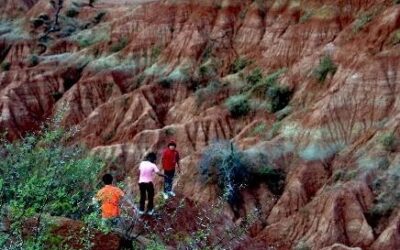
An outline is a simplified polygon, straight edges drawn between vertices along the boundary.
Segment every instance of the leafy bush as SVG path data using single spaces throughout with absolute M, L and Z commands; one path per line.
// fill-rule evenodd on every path
M 396 30 L 393 35 L 393 44 L 395 45 L 400 43 L 400 30 Z
M 23 223 L 28 219 L 35 217 L 39 219 L 35 237 L 39 239 L 46 233 L 46 225 L 42 214 L 67 217 L 74 219 L 80 219 L 88 213 L 90 201 L 94 194 L 94 185 L 96 181 L 98 171 L 103 167 L 103 163 L 98 159 L 88 155 L 86 150 L 77 146 L 63 146 L 62 139 L 65 135 L 62 129 L 47 130 L 40 134 L 29 135 L 20 141 L 13 142 L 1 141 L 0 152 L 2 160 L 0 164 L 0 196 L 1 200 L 0 211 L 11 223 L 11 227 L 0 235 L 5 239 L 0 249 L 6 245 L 13 246 L 20 244 Z M 38 242 L 35 238 L 35 245 L 39 244 L 38 249 L 44 249 L 43 242 Z
M 103 11 L 101 11 L 97 13 L 95 17 L 94 17 L 92 22 L 95 24 L 99 24 L 107 13 Z
M 357 20 L 355 22 L 353 26 L 353 32 L 355 33 L 361 30 L 365 27 L 365 25 L 371 21 L 372 21 L 373 15 L 374 14 L 368 13 L 363 13 L 363 14 L 359 16 Z
M 158 46 L 154 46 L 151 51 L 151 60 L 153 61 L 155 60 L 160 56 L 161 52 L 161 48 Z
M 251 74 L 247 76 L 247 78 L 246 79 L 249 84 L 254 85 L 255 85 L 261 81 L 263 77 L 261 70 L 259 68 L 255 68 L 257 69 L 253 70 Z
M 314 77 L 320 82 L 323 83 L 330 72 L 333 76 L 336 73 L 337 67 L 334 63 L 330 56 L 326 55 L 321 59 L 319 64 L 318 66 L 313 72 Z
M 238 57 L 240 58 L 235 59 L 231 66 L 230 72 L 235 74 L 236 73 L 240 72 L 242 70 L 251 63 L 247 60 L 248 59 Z
M 293 93 L 288 87 L 284 86 L 272 85 L 274 86 L 269 87 L 267 91 L 267 95 L 270 100 L 270 111 L 272 112 L 276 112 L 281 110 L 286 107 L 289 103 L 291 99 L 292 93 Z
M 158 82 L 158 84 L 164 88 L 170 88 L 172 86 L 173 82 L 173 80 L 167 77 L 165 77 L 161 78 Z
M 226 102 L 226 105 L 230 113 L 233 118 L 238 118 L 244 116 L 245 116 L 249 113 L 251 109 L 250 107 L 250 103 L 247 96 L 243 95 L 238 95 L 230 97 Z
M 389 151 L 393 151 L 395 147 L 396 142 L 396 138 L 394 134 L 393 133 L 389 133 L 384 135 L 380 138 L 380 142 L 382 146 L 383 146 L 385 150 Z
M 232 207 L 238 209 L 238 207 L 241 203 L 240 189 L 244 184 L 248 183 L 249 177 L 249 172 L 242 154 L 234 147 L 234 145 L 228 142 L 217 142 L 208 147 L 203 154 L 199 165 L 200 171 L 203 181 L 208 183 L 217 184 L 224 197 Z
M 117 42 L 111 45 L 110 51 L 113 53 L 117 52 L 121 50 L 126 47 L 126 46 L 128 43 L 128 39 L 125 37 L 121 38 L 119 38 Z
M 214 96 L 219 92 L 222 87 L 219 81 L 211 81 L 206 87 L 196 90 L 195 94 L 196 100 L 196 104 L 199 105 L 203 103 L 203 102 L 207 100 L 209 103 L 210 98 Z
M 283 186 L 285 177 L 284 173 L 269 167 L 270 163 L 265 152 L 255 149 L 251 149 L 244 151 L 239 151 L 231 142 L 223 141 L 211 144 L 203 153 L 199 164 L 200 172 L 203 181 L 210 184 L 216 184 L 219 188 L 225 198 L 235 211 L 240 206 L 242 201 L 240 193 L 240 189 L 250 185 L 257 185 L 262 182 L 267 184 L 270 190 L 275 194 L 281 194 L 283 190 Z
M 39 57 L 36 55 L 30 55 L 28 58 L 28 65 L 29 67 L 33 67 L 39 64 Z
M 10 70 L 11 66 L 11 63 L 7 61 L 3 61 L 5 62 L 2 62 L 0 68 L 1 66 L 2 71 L 6 71 Z
M 74 8 L 71 8 L 69 9 L 65 12 L 65 14 L 68 18 L 69 17 L 73 18 L 77 16 L 79 13 L 79 11 L 78 10 Z
M 105 26 L 102 27 L 84 30 L 78 33 L 72 37 L 79 45 L 82 48 L 88 47 L 95 44 L 109 40 L 109 27 Z

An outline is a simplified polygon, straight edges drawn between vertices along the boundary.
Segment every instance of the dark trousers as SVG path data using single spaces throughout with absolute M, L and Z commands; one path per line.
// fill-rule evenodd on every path
M 149 183 L 139 183 L 140 191 L 140 210 L 143 211 L 144 211 L 145 206 L 146 196 L 147 195 L 148 202 L 147 207 L 148 212 L 154 208 L 154 200 L 153 202 L 154 196 L 154 186 L 152 182 Z
M 171 171 L 164 170 L 164 173 L 166 176 L 164 180 L 164 192 L 166 193 L 172 191 L 173 179 L 175 174 L 175 170 L 169 170 Z

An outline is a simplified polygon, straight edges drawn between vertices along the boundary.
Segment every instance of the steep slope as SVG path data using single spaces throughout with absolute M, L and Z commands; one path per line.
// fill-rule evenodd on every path
M 6 1 L 0 6 L 2 21 L 0 29 L 0 58 L 2 65 L 0 76 L 0 127 L 9 139 L 18 139 L 27 132 L 37 130 L 43 121 L 58 112 L 62 113 L 64 126 L 78 128 L 71 143 L 83 143 L 111 162 L 109 168 L 136 190 L 135 182 L 129 182 L 127 177 L 136 177 L 136 165 L 148 150 L 158 151 L 171 139 L 175 139 L 182 153 L 184 169 L 176 184 L 183 195 L 201 203 L 212 203 L 218 199 L 218 188 L 201 182 L 198 162 L 204 149 L 214 141 L 231 139 L 243 149 L 255 149 L 266 153 L 273 167 L 286 173 L 283 194 L 274 194 L 265 183 L 243 189 L 242 195 L 245 202 L 240 208 L 240 217 L 247 216 L 255 207 L 262 213 L 241 247 L 288 249 L 304 246 L 314 249 L 347 249 L 337 244 L 366 249 L 397 249 L 400 244 L 398 214 L 398 182 L 399 93 L 400 79 L 400 5 L 392 1 L 318 1 L 306 0 L 254 1 L 218 0 L 190 1 L 99 1 L 92 7 L 84 1 L 67 1 L 61 12 L 59 28 L 49 33 L 55 11 L 46 0 L 33 1 Z M 274 76 L 274 84 L 287 87 L 293 94 L 287 107 L 279 112 L 272 112 L 268 105 L 273 105 L 263 86 L 251 86 L 248 78 L 258 67 L 266 80 Z M 224 104 L 228 97 L 242 93 L 250 99 L 252 111 L 246 117 L 234 118 Z M 230 210 L 226 215 L 232 219 L 238 219 Z

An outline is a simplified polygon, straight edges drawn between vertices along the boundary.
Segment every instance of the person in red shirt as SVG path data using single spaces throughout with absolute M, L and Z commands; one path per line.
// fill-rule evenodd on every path
M 176 169 L 180 173 L 180 162 L 179 164 L 180 158 L 179 153 L 176 149 L 176 142 L 172 141 L 171 141 L 163 152 L 162 155 L 162 166 L 164 171 L 164 175 L 166 176 L 164 180 L 164 191 L 163 195 L 165 199 L 168 199 L 170 195 L 171 196 L 175 196 L 175 194 L 172 190 L 173 181 L 175 174 Z

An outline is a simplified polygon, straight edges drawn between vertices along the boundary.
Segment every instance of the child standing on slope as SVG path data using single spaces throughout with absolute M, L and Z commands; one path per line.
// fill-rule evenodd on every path
M 175 196 L 175 193 L 172 191 L 173 181 L 175 174 L 175 170 L 176 168 L 179 174 L 180 170 L 180 158 L 179 153 L 176 149 L 176 143 L 175 141 L 171 141 L 163 152 L 162 155 L 162 166 L 164 170 L 165 177 L 164 184 L 164 194 L 163 192 L 164 199 L 168 199 L 169 196 Z
M 122 199 L 124 195 L 123 191 L 117 187 L 112 185 L 113 179 L 112 175 L 108 174 L 105 174 L 102 179 L 104 184 L 103 188 L 99 190 L 95 197 L 95 201 L 101 202 L 102 217 L 105 221 L 109 221 L 113 226 L 117 225 L 119 223 L 120 211 L 120 204 Z
M 140 164 L 139 169 L 139 175 L 140 201 L 139 214 L 141 215 L 145 213 L 144 208 L 145 210 L 146 194 L 148 202 L 147 206 L 147 214 L 152 215 L 154 212 L 154 187 L 153 180 L 155 174 L 165 177 L 165 175 L 161 174 L 158 168 L 155 164 L 157 157 L 155 153 L 151 152 L 145 158 Z

